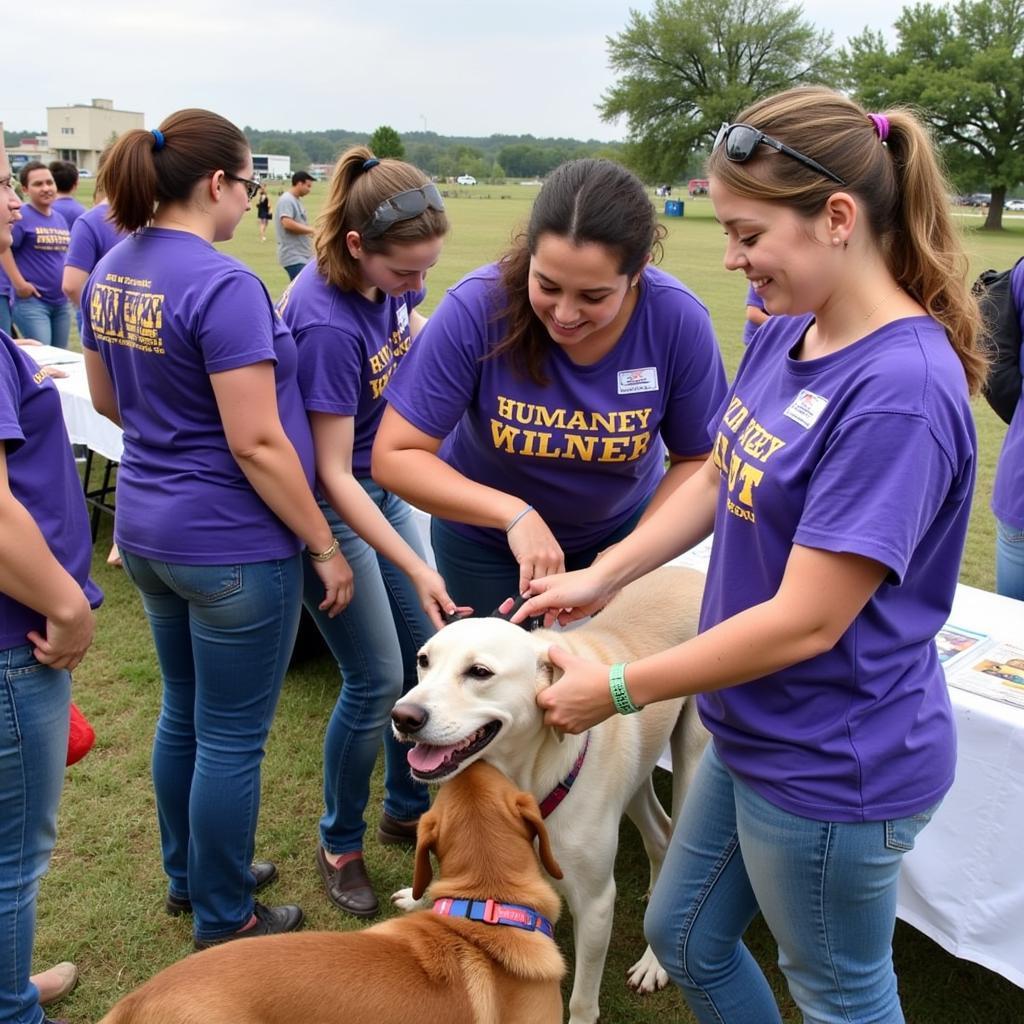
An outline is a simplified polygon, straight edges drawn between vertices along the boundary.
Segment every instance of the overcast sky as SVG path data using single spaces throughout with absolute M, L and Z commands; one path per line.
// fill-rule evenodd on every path
M 316 130 L 334 128 L 370 131 L 388 123 L 401 133 L 426 129 L 445 135 L 527 134 L 610 140 L 624 137 L 625 122 L 602 123 L 594 105 L 615 80 L 607 65 L 606 39 L 625 28 L 629 9 L 650 10 L 650 0 L 459 0 L 307 0 L 303 3 L 256 0 L 172 0 L 117 3 L 53 0 L 45 4 L 19 3 L 4 16 L 5 73 L 0 80 L 0 118 L 9 130 L 46 129 L 45 108 L 109 97 L 117 108 L 144 112 L 148 128 L 177 108 L 202 105 L 238 123 L 262 129 Z M 904 3 L 881 0 L 844 4 L 831 0 L 805 0 L 805 18 L 833 33 L 837 44 L 868 26 L 891 36 L 891 24 Z

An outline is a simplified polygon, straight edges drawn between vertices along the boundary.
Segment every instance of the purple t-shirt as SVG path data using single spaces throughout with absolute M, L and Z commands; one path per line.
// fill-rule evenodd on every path
M 103 594 L 88 576 L 92 551 L 91 538 L 82 488 L 65 430 L 59 395 L 53 383 L 7 334 L 0 332 L 0 440 L 5 444 L 8 481 L 12 495 L 22 504 L 36 523 L 55 558 L 82 587 L 93 609 L 101 603 Z M 45 633 L 45 617 L 0 592 L 0 650 L 28 644 L 27 634 L 31 629 Z
M 386 384 L 411 344 L 409 312 L 422 301 L 425 292 L 408 292 L 397 298 L 386 296 L 377 303 L 356 292 L 344 292 L 330 285 L 311 262 L 303 269 L 278 302 L 278 311 L 293 335 L 300 353 L 298 377 L 307 411 L 354 417 L 353 472 L 356 477 L 370 478 L 370 454 L 385 404 L 382 393 Z
M 1024 530 L 1024 398 L 1018 403 L 1004 440 L 997 466 L 991 505 L 994 515 L 1001 521 L 1018 530 Z M 1021 324 L 1022 335 L 1024 335 L 1024 260 L 1018 262 L 1011 276 L 1011 286 L 1014 300 Z M 1024 378 L 1024 346 L 1021 352 L 1021 373 Z
M 759 679 L 699 697 L 699 708 L 725 764 L 769 801 L 792 813 L 815 820 L 872 821 L 911 815 L 934 805 L 953 782 L 955 735 L 949 698 L 933 640 L 952 606 L 967 527 L 976 463 L 976 443 L 964 372 L 941 326 L 927 317 L 907 318 L 881 328 L 841 351 L 813 360 L 795 361 L 789 354 L 813 321 L 780 315 L 762 324 L 743 358 L 736 379 L 717 416 L 714 458 L 722 473 L 712 553 L 701 611 L 702 630 L 775 595 L 793 545 L 865 556 L 889 568 L 887 577 L 832 651 Z
M 758 295 L 753 285 L 749 286 L 745 305 L 755 307 L 763 311 L 765 308 L 764 300 Z M 745 345 L 749 345 L 755 333 L 760 325 L 754 324 L 750 320 L 745 318 L 744 323 L 743 340 Z
M 78 218 L 85 214 L 86 208 L 77 200 L 71 196 L 58 196 L 53 205 L 53 209 L 62 215 L 66 222 L 69 230 L 69 232 Z
M 21 209 L 22 219 L 13 224 L 12 251 L 21 274 L 37 288 L 43 301 L 50 305 L 61 306 L 67 301 L 62 291 L 63 266 L 70 236 L 67 224 L 59 212 L 51 212 L 47 217 L 26 202 Z
M 101 257 L 126 236 L 108 218 L 111 211 L 108 203 L 104 202 L 86 211 L 76 220 L 71 229 L 69 245 L 65 260 L 65 265 L 91 273 Z
M 699 456 L 711 449 L 707 424 L 725 392 L 724 372 L 707 309 L 690 291 L 669 275 L 651 266 L 644 270 L 637 304 L 619 341 L 607 355 L 591 366 L 576 366 L 559 346 L 550 344 L 545 370 L 550 382 L 542 387 L 516 370 L 506 358 L 486 358 L 505 335 L 505 322 L 497 317 L 506 304 L 496 265 L 473 271 L 447 293 L 388 386 L 386 398 L 412 425 L 443 442 L 439 456 L 471 480 L 518 496 L 537 509 L 566 553 L 584 550 L 611 534 L 651 497 L 664 473 L 665 446 L 679 456 Z M 504 549 L 508 544 L 502 531 L 451 522 L 452 529 L 481 543 Z
M 295 344 L 259 278 L 242 264 L 190 232 L 147 228 L 122 241 L 100 260 L 83 293 L 83 346 L 98 351 L 112 378 L 124 431 L 124 453 L 118 474 L 115 540 L 129 552 L 171 562 L 202 565 L 254 562 L 287 557 L 300 550 L 299 541 L 253 490 L 229 449 L 209 375 L 265 361 L 274 363 L 279 417 L 300 458 L 310 484 L 313 479 L 312 441 L 297 382 Z

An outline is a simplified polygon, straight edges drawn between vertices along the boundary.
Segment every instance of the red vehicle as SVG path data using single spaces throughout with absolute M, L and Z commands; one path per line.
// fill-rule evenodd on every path
M 707 195 L 709 190 L 709 183 L 707 179 L 690 179 L 688 183 L 688 191 L 691 198 L 695 196 L 703 195 Z

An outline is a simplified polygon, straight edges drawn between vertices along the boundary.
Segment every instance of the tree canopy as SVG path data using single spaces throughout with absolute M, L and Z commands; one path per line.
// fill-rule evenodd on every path
M 598 108 L 604 121 L 627 117 L 629 162 L 648 180 L 676 180 L 695 164 L 696 154 L 705 150 L 720 125 L 757 98 L 802 83 L 833 84 L 838 76 L 831 57 L 832 37 L 804 19 L 800 5 L 787 6 L 778 0 L 655 0 L 649 15 L 632 10 L 626 30 L 608 40 L 609 64 L 622 77 L 604 94 Z
M 389 125 L 381 125 L 374 132 L 368 142 L 369 149 L 379 158 L 386 158 L 403 159 L 405 155 L 405 148 L 398 132 Z
M 955 178 L 970 187 L 984 184 L 992 195 L 985 228 L 1000 229 L 1006 190 L 1024 180 L 1024 0 L 962 0 L 948 8 L 925 3 L 903 9 L 895 25 L 898 41 L 891 52 L 879 34 L 868 30 L 851 40 L 845 62 L 849 69 L 849 84 L 862 102 L 877 110 L 900 104 L 913 105 L 932 129 Z

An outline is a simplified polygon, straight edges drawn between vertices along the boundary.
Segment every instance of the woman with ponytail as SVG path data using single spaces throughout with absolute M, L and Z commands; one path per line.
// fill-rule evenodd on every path
M 252 861 L 260 795 L 260 762 L 299 621 L 303 563 L 310 560 L 319 581 L 318 604 L 326 614 L 338 614 L 351 595 L 351 573 L 313 496 L 313 445 L 297 382 L 295 345 L 258 276 L 212 245 L 230 238 L 258 189 L 245 136 L 219 115 L 195 109 L 173 113 L 155 131 L 127 131 L 111 147 L 103 174 L 115 227 L 132 235 L 98 261 L 83 294 L 85 359 L 94 405 L 124 429 L 125 450 L 118 473 L 115 536 L 126 572 L 141 593 L 163 675 L 163 696 L 152 761 L 164 867 L 170 881 L 165 910 L 172 915 L 193 913 L 197 949 L 236 938 L 294 930 L 303 920 L 298 906 L 264 907 L 252 894 L 277 876 L 273 863 Z
M 361 918 L 377 914 L 378 902 L 363 860 L 364 815 L 371 775 L 382 742 L 385 750 L 385 795 L 377 836 L 381 842 L 414 845 L 418 818 L 430 805 L 426 787 L 411 778 L 403 748 L 390 733 L 389 712 L 400 695 L 416 683 L 416 652 L 455 607 L 440 576 L 427 563 L 409 505 L 372 481 L 369 454 L 385 404 L 381 392 L 426 320 L 415 308 L 423 300 L 426 273 L 439 259 L 448 224 L 440 194 L 422 171 L 394 159 L 377 160 L 366 147 L 353 147 L 338 160 L 315 236 L 316 259 L 302 270 L 279 302 L 279 312 L 295 337 L 300 354 L 299 382 L 312 428 L 322 509 L 355 575 L 354 597 L 341 616 L 330 618 L 317 608 L 315 575 L 306 573 L 306 604 L 337 661 L 344 682 L 326 731 L 324 746 L 324 811 L 316 860 L 330 900 L 341 910 Z
M 933 638 L 948 616 L 955 591 L 975 476 L 976 444 L 969 398 L 985 376 L 965 256 L 947 207 L 948 192 L 931 141 L 914 115 L 902 110 L 870 115 L 847 97 L 821 88 L 799 88 L 757 102 L 721 130 L 709 160 L 710 196 L 726 237 L 725 266 L 744 273 L 771 315 L 752 339 L 719 414 L 714 453 L 703 468 L 591 570 L 538 580 L 519 615 L 593 612 L 626 582 L 715 533 L 698 637 L 678 647 L 616 670 L 552 651 L 563 677 L 537 697 L 549 724 L 576 733 L 620 710 L 694 693 L 711 736 L 646 912 L 651 945 L 701 1023 L 764 1024 L 781 1021 L 775 998 L 741 936 L 759 910 L 774 935 L 791 994 L 807 1022 L 902 1022 L 891 950 L 900 862 L 952 783 L 955 765 L 954 719 Z

